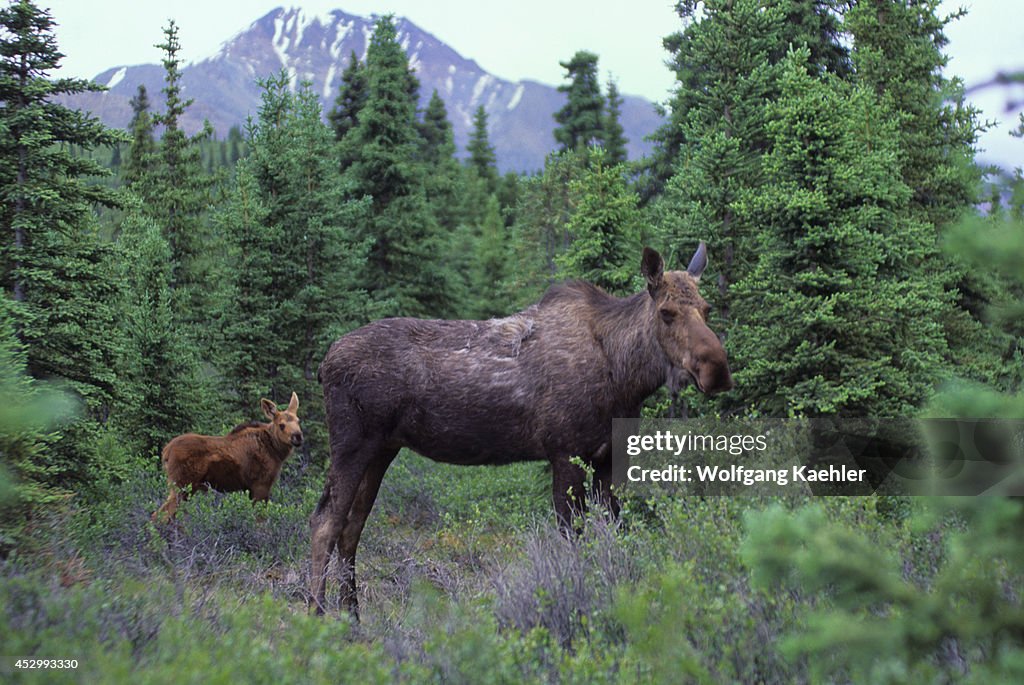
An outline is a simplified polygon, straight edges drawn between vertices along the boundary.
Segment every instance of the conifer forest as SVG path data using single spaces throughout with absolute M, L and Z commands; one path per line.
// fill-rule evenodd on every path
M 946 63 L 948 16 L 935 0 L 679 0 L 663 46 L 676 82 L 648 157 L 628 159 L 618 83 L 599 81 L 599 54 L 568 49 L 552 150 L 541 170 L 500 173 L 484 106 L 477 110 L 468 147 L 456 150 L 448 111 L 438 92 L 424 94 L 389 14 L 378 18 L 365 57 L 349 56 L 328 112 L 309 86 L 283 73 L 259 75 L 260 110 L 232 130 L 187 132 L 179 122 L 192 105 L 181 85 L 183 35 L 173 20 L 151 27 L 166 83 L 160 95 L 138 88 L 130 127 L 119 131 L 57 100 L 102 86 L 55 73 L 63 57 L 45 0 L 8 0 L 0 12 L 0 681 L 35 683 L 1024 683 L 1024 500 L 1010 496 L 920 497 L 888 492 L 849 496 L 622 496 L 617 518 L 594 497 L 572 532 L 560 528 L 552 507 L 552 466 L 542 461 L 468 467 L 434 462 L 404 448 L 390 465 L 361 537 L 358 620 L 341 606 L 338 562 L 331 563 L 324 616 L 310 611 L 310 524 L 331 466 L 326 407 L 317 368 L 336 339 L 383 317 L 486 320 L 522 312 L 555 284 L 580 278 L 619 298 L 648 292 L 640 258 L 646 245 L 661 253 L 667 270 L 684 270 L 702 240 L 709 258 L 700 282 L 707 321 L 727 351 L 733 388 L 707 396 L 694 383 L 668 384 L 644 402 L 643 417 L 722 421 L 863 417 L 1024 420 L 1024 172 L 987 167 L 977 157 L 977 136 L 987 125 Z M 264 502 L 244 492 L 201 492 L 182 501 L 172 521 L 150 518 L 169 495 L 160 450 L 181 433 L 221 436 L 284 410 L 295 392 L 302 433 Z M 1011 455 L 1019 481 L 1023 450 L 1019 431 Z

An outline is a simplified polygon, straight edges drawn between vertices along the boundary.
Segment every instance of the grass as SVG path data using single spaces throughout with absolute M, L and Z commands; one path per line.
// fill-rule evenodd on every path
M 550 504 L 549 474 L 538 464 L 467 468 L 441 465 L 404 452 L 390 470 L 363 536 L 358 562 L 362 622 L 354 625 L 344 613 L 312 618 L 307 612 L 308 518 L 321 492 L 316 474 L 287 470 L 267 505 L 252 505 L 242 493 L 197 496 L 184 503 L 174 524 L 155 528 L 148 519 L 165 494 L 161 473 L 141 471 L 103 500 L 39 523 L 37 546 L 0 563 L 0 641 L 9 655 L 80 659 L 78 671 L 14 673 L 22 682 L 382 682 L 494 683 L 811 682 L 808 658 L 786 650 L 787 637 L 804 631 L 817 611 L 831 606 L 830 589 L 804 592 L 799 585 L 754 583 L 760 560 L 748 532 L 767 516 L 762 533 L 784 541 L 791 510 L 799 521 L 807 502 L 718 497 L 627 501 L 619 523 L 592 515 L 581 538 L 566 539 L 557 530 Z M 888 499 L 873 498 L 821 498 L 821 517 L 901 563 L 907 583 L 925 593 L 942 564 L 947 528 L 916 532 L 900 517 L 887 516 Z M 328 603 L 337 599 L 337 582 L 332 576 Z M 829 676 L 840 683 L 849 670 Z

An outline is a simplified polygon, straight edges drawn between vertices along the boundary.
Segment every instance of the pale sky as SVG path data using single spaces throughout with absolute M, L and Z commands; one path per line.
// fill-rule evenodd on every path
M 338 9 L 359 16 L 390 13 L 407 18 L 495 76 L 512 81 L 528 79 L 554 85 L 563 83 L 564 70 L 557 64 L 582 48 L 599 54 L 602 80 L 614 76 L 622 93 L 640 95 L 657 102 L 665 101 L 674 82 L 660 40 L 682 26 L 670 0 L 636 0 L 626 3 L 585 0 L 517 0 L 497 3 L 478 0 L 206 0 L 144 1 L 136 0 L 35 0 L 50 10 L 57 23 L 58 46 L 65 55 L 61 75 L 91 78 L 112 66 L 159 62 L 161 54 L 153 45 L 162 40 L 161 28 L 172 17 L 178 22 L 184 60 L 199 60 L 216 52 L 220 44 L 275 7 L 296 5 L 314 13 Z M 1024 25 L 1019 16 L 1021 0 L 944 0 L 943 8 L 967 7 L 969 15 L 947 29 L 951 74 L 963 77 L 968 85 L 987 80 L 999 69 L 1024 69 Z M 972 96 L 987 120 L 998 120 L 1005 125 L 982 138 L 982 158 L 1024 167 L 1024 141 L 1011 139 L 1004 132 L 1017 116 L 1003 111 L 1006 100 L 1024 101 L 1024 87 L 1015 91 L 994 89 Z

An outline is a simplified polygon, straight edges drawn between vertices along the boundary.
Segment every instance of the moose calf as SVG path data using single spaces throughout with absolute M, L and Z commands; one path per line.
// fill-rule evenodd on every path
M 153 521 L 167 521 L 173 518 L 180 502 L 193 491 L 210 489 L 227 492 L 247 490 L 253 501 L 266 501 L 284 461 L 290 454 L 293 448 L 302 444 L 303 436 L 297 415 L 298 397 L 293 391 L 287 410 L 279 411 L 272 400 L 261 399 L 261 406 L 270 423 L 251 422 L 238 425 L 227 436 L 207 436 L 190 433 L 174 437 L 162 450 L 162 465 L 168 477 L 170 492 L 166 501 L 152 516 Z

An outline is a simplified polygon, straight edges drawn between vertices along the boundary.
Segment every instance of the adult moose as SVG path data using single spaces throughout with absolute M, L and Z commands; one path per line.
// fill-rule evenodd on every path
M 299 399 L 293 391 L 287 410 L 280 411 L 270 399 L 261 399 L 261 408 L 271 423 L 251 422 L 238 425 L 227 436 L 208 436 L 189 433 L 175 437 L 162 450 L 162 463 L 168 478 L 170 492 L 166 501 L 152 516 L 153 521 L 168 520 L 174 517 L 180 501 L 188 496 L 188 491 L 206 490 L 210 487 L 225 492 L 247 490 L 252 501 L 266 501 L 284 462 L 294 447 L 302 444 L 303 436 L 297 415 Z
M 357 616 L 355 556 L 359 538 L 386 470 L 403 445 L 437 461 L 460 464 L 503 464 L 525 460 L 548 460 L 552 466 L 554 507 L 560 523 L 567 527 L 581 501 L 584 471 L 569 460 L 577 455 L 594 468 L 595 489 L 610 500 L 612 417 L 638 417 L 642 402 L 670 377 L 688 376 L 704 394 L 727 390 L 733 386 L 724 348 L 706 323 L 708 306 L 698 293 L 697 284 L 707 263 L 706 246 L 701 242 L 686 271 L 665 272 L 663 258 L 649 247 L 643 250 L 641 268 L 648 290 L 620 300 L 583 281 L 551 287 L 539 302 L 507 318 L 479 321 L 384 319 L 347 334 L 333 344 L 320 367 L 332 459 L 322 496 L 311 518 L 312 557 L 311 602 L 319 614 L 324 611 L 326 570 L 332 551 L 338 549 L 342 605 Z

